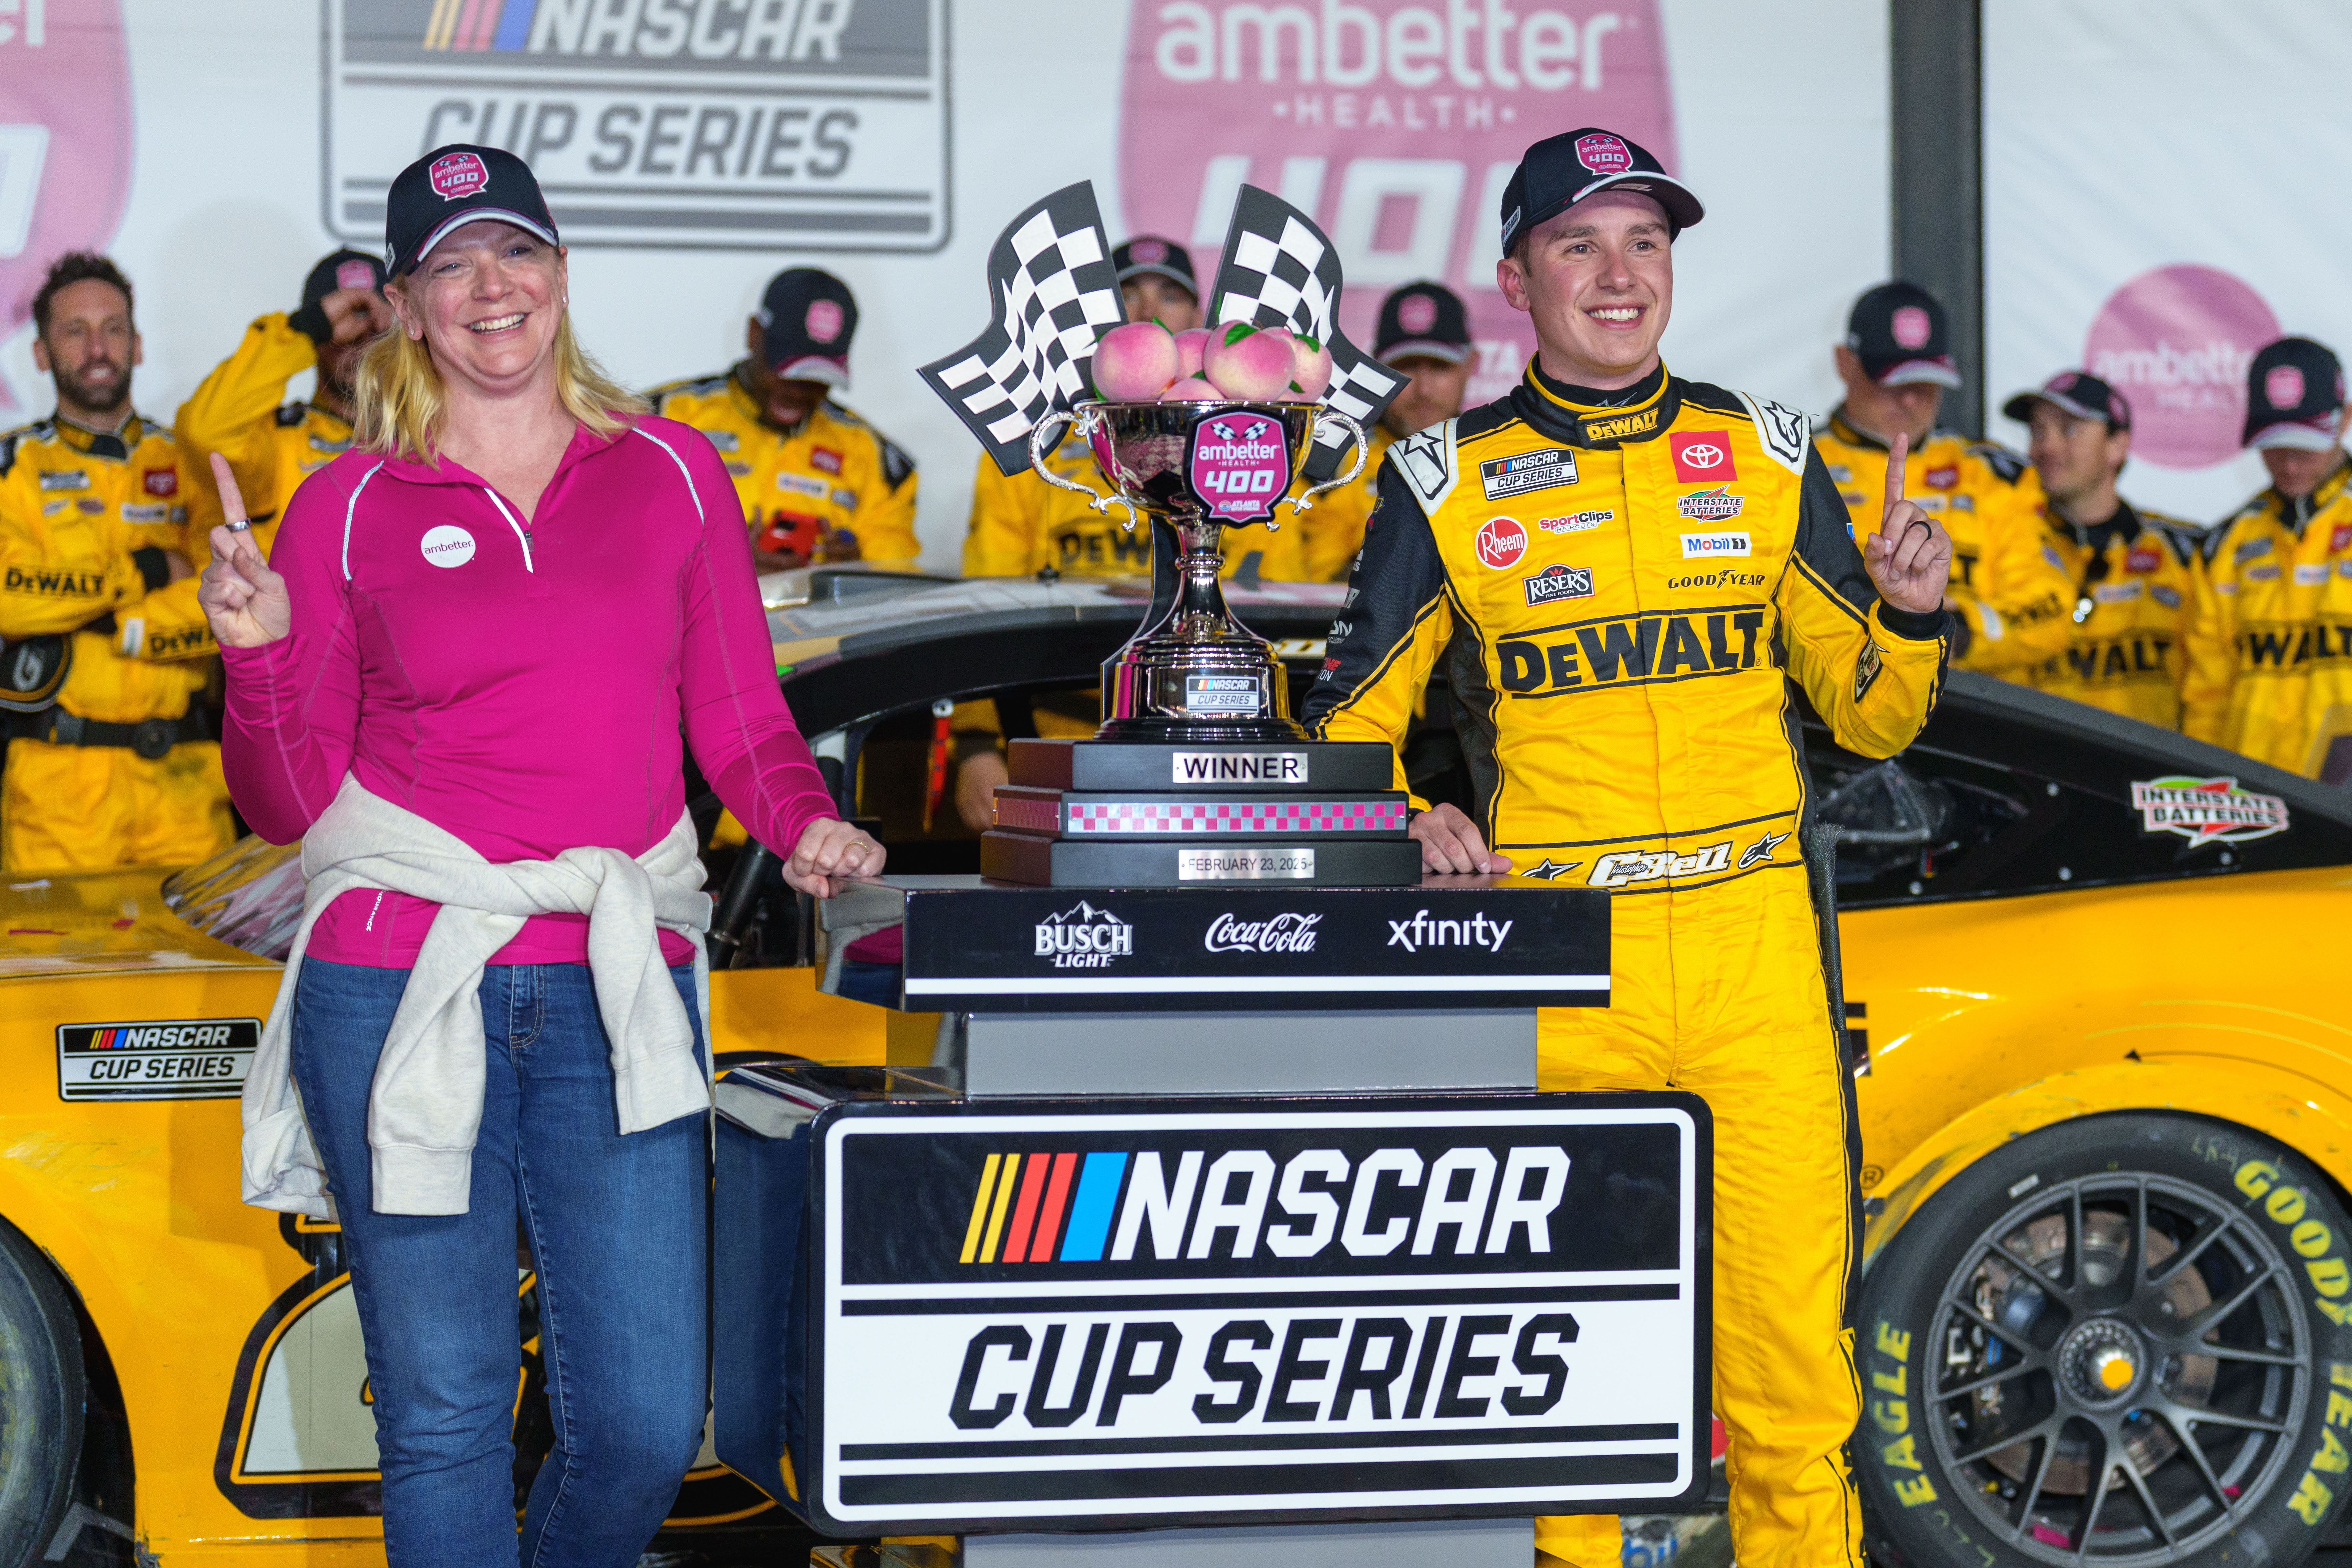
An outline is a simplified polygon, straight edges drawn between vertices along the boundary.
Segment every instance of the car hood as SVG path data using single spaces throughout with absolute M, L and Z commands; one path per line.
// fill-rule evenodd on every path
M 18 878 L 0 885 L 0 981 L 47 976 L 172 970 L 268 968 L 269 962 L 208 938 L 179 919 L 166 904 L 161 888 L 165 872 L 157 868 Z

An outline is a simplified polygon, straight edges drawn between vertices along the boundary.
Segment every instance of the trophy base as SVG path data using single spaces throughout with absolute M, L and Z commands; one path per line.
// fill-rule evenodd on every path
M 1010 783 L 1018 785 L 1076 790 L 1165 790 L 1213 788 L 1227 793 L 1299 790 L 1384 792 L 1393 788 L 1394 754 L 1388 745 L 1375 742 L 1280 741 L 1269 751 L 1264 742 L 1213 742 L 1198 747 L 1163 742 L 1109 743 L 1094 740 L 1018 739 L 1009 744 Z
M 1203 845 L 1177 843 L 1086 842 L 995 829 L 982 835 L 982 874 L 991 879 L 1035 886 L 1108 888 L 1189 887 L 1236 882 L 1271 883 L 1286 886 L 1402 887 L 1418 885 L 1422 877 L 1421 846 L 1405 838 Z
M 1221 720 L 1186 719 L 1148 714 L 1110 719 L 1101 726 L 1094 739 L 1104 742 L 1177 744 L 1300 744 L 1308 740 L 1305 730 L 1294 721 L 1277 716 Z
M 1208 790 L 1078 791 L 1008 784 L 998 786 L 994 795 L 995 826 L 1009 831 L 1094 841 L 1181 841 L 1198 845 L 1276 839 L 1313 843 L 1374 837 L 1404 837 L 1409 828 L 1409 796 L 1398 791 L 1348 793 L 1290 791 L 1234 795 Z

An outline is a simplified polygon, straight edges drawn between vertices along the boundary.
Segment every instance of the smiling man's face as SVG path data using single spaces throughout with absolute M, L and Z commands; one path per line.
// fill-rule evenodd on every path
M 1498 285 L 1511 307 L 1531 315 L 1543 369 L 1559 381 L 1605 389 L 1628 385 L 1646 375 L 1657 362 L 1657 345 L 1671 314 L 1673 282 L 1670 233 L 1664 208 L 1652 196 L 1610 189 L 1587 198 L 1533 229 L 1497 267 Z

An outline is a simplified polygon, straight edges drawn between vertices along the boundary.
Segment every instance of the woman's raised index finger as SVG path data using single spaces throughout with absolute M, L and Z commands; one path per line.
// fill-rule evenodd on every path
M 1908 452 L 1908 434 L 1898 434 L 1892 444 L 1886 467 L 1885 480 L 1885 509 L 1891 509 L 1903 499 L 1905 472 Z

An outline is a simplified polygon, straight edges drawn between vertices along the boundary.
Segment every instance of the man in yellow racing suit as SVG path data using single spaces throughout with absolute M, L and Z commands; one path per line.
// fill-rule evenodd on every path
M 1391 447 L 1363 553 L 1304 718 L 1321 739 L 1402 743 L 1417 692 L 1442 663 L 1476 798 L 1469 814 L 1444 803 L 1413 818 L 1427 869 L 1456 873 L 1500 870 L 1612 895 L 1610 1005 L 1539 1013 L 1538 1083 L 1545 1089 L 1685 1089 L 1706 1096 L 1714 1116 L 1715 1408 L 1727 1426 L 1734 1551 L 1744 1568 L 1862 1567 L 1861 1520 L 1843 1449 L 1861 1413 L 1846 1299 L 1857 1258 L 1856 1125 L 1800 837 L 1808 796 L 1791 681 L 1849 750 L 1884 758 L 1916 737 L 1935 704 L 1944 666 L 1948 537 L 1895 491 L 1860 552 L 1803 416 L 1777 404 L 1668 375 L 1656 353 L 1672 301 L 1671 236 L 1702 216 L 1697 200 L 1633 142 L 1590 127 L 1529 147 L 1503 197 L 1503 292 L 1533 318 L 1539 351 L 1512 395 Z M 1619 1561 L 1615 1520 L 1577 1515 L 1537 1521 L 1540 1550 L 1591 1568 Z
M 2259 451 L 2273 483 L 2211 533 L 2189 638 L 2189 670 L 2184 695 L 2184 731 L 2294 773 L 2336 784 L 2352 783 L 2352 471 L 2343 447 L 2346 388 L 2340 363 L 2332 351 L 2308 339 L 2286 337 L 2263 348 L 2250 363 L 2244 441 Z
M 382 292 L 383 264 L 373 255 L 346 247 L 321 258 L 307 276 L 298 310 L 258 316 L 231 356 L 215 367 L 178 411 L 173 429 L 189 480 L 190 538 L 202 542 L 224 518 L 207 459 L 216 452 L 227 461 L 249 511 L 257 545 L 267 552 L 276 520 L 305 477 L 350 447 L 353 413 L 352 374 L 368 341 L 393 322 Z M 317 371 L 312 396 L 301 404 L 284 401 L 288 381 L 308 369 Z
M 2179 689 L 2187 668 L 2186 634 L 2201 571 L 2204 529 L 2131 506 L 2117 492 L 2117 479 L 2130 451 L 2130 405 L 2101 378 L 2071 369 L 2006 402 L 2003 414 L 2030 426 L 2030 454 L 2044 494 L 2045 542 L 2060 554 L 2075 586 L 2070 643 L 2063 654 L 2033 668 L 2030 679 L 2038 689 L 2168 729 L 2180 726 Z
M 58 414 L 0 438 L 0 661 L 9 672 L 39 668 L 60 673 L 31 691 L 0 691 L 10 737 L 0 783 L 0 869 L 10 874 L 195 862 L 227 846 L 233 826 L 217 742 L 194 699 L 206 686 L 214 641 L 196 601 L 186 542 L 188 482 L 170 436 L 130 407 L 131 374 L 140 356 L 130 283 L 107 258 L 78 251 L 54 264 L 34 300 L 37 363 L 53 376 Z
M 1954 558 L 1947 606 L 1953 612 L 1951 664 L 2021 682 L 2067 647 L 2072 584 L 2056 552 L 2048 547 L 2038 510 L 2042 494 L 2031 470 L 2011 451 L 1935 426 L 1945 390 L 1958 385 L 1944 309 L 1932 294 L 1909 283 L 1889 282 L 1864 292 L 1851 310 L 1846 338 L 1833 352 L 1846 397 L 1818 431 L 1814 441 L 1848 508 L 1857 538 L 1875 524 L 1890 442 L 1897 433 L 1908 437 L 1904 493 L 1943 523 L 1953 540 Z
M 848 353 L 859 318 L 856 301 L 845 282 L 820 268 L 794 268 L 778 274 L 767 286 L 760 311 L 748 322 L 748 357 L 719 375 L 669 384 L 652 392 L 656 412 L 695 426 L 711 438 L 734 480 L 752 536 L 756 563 L 762 573 L 856 559 L 890 569 L 912 569 L 920 552 L 914 526 L 919 477 L 913 458 L 831 395 L 849 385 Z

